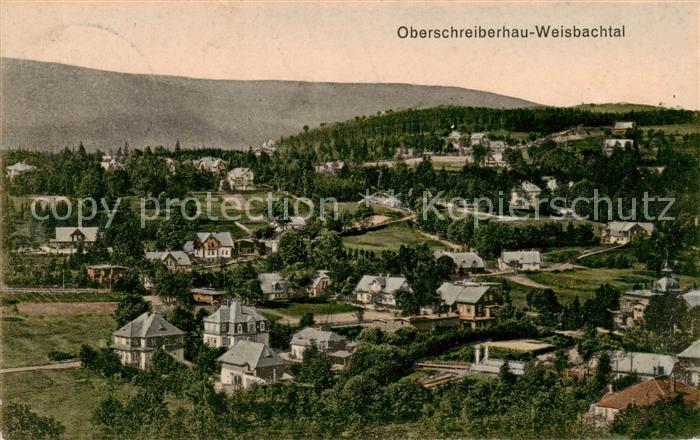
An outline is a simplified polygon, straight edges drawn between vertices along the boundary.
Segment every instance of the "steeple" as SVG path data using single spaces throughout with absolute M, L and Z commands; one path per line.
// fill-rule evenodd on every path
M 664 293 L 682 293 L 679 283 L 673 276 L 673 269 L 669 266 L 668 261 L 666 261 L 661 271 L 662 277 L 655 282 L 654 285 L 653 290 L 657 292 Z

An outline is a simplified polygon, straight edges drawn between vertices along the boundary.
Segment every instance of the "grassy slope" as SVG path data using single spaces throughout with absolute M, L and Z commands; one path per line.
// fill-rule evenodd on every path
M 105 344 L 115 327 L 115 321 L 107 314 L 77 315 L 23 316 L 15 314 L 9 314 L 4 309 L 0 323 L 2 333 L 2 351 L 1 355 L 3 368 L 10 367 L 49 364 L 48 352 L 54 350 L 77 353 L 82 344 L 96 345 Z
M 426 238 L 415 229 L 404 223 L 397 223 L 375 231 L 371 231 L 362 235 L 343 237 L 344 246 L 354 249 L 361 249 L 378 252 L 386 250 L 398 250 L 401 245 L 409 245 L 421 243 L 426 243 L 428 247 L 434 250 L 446 249 L 440 242 Z

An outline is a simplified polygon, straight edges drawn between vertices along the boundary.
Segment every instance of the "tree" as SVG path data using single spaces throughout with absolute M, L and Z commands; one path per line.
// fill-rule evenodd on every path
M 2 415 L 0 419 L 0 429 L 4 438 L 8 440 L 17 440 L 30 439 L 34 440 L 51 439 L 56 439 L 60 437 L 65 430 L 64 426 L 52 417 L 44 417 L 37 414 L 27 405 L 11 402 L 3 404 L 2 411 Z
M 236 266 L 228 275 L 226 279 L 226 290 L 228 294 L 238 299 L 247 303 L 255 303 L 263 300 L 263 293 L 255 270 L 251 264 L 247 263 L 248 264 Z
M 314 315 L 311 313 L 305 313 L 301 318 L 299 322 L 299 326 L 300 328 L 311 327 L 315 325 Z
M 182 218 L 179 212 L 171 214 L 169 218 L 162 222 L 159 226 L 156 233 L 156 247 L 161 250 L 166 250 L 181 249 L 186 241 L 190 233 L 190 224 Z
M 609 382 L 611 377 L 612 369 L 611 361 L 610 357 L 607 352 L 603 351 L 600 355 L 596 367 L 595 374 L 593 379 L 593 383 L 594 387 L 598 390 L 604 390 Z
M 669 294 L 653 295 L 644 311 L 644 325 L 646 329 L 660 334 L 667 333 L 672 333 L 686 321 L 687 307 L 683 298 Z
M 192 278 L 189 274 L 182 272 L 173 272 L 166 270 L 161 270 L 156 274 L 155 285 L 156 291 L 159 296 L 173 298 L 182 306 L 186 308 L 190 308 L 194 305 L 194 301 L 191 290 L 192 288 Z
M 142 296 L 129 293 L 126 293 L 118 302 L 117 308 L 112 315 L 117 324 L 117 328 L 120 328 L 129 322 L 133 320 L 142 314 L 151 310 L 151 304 L 145 301 Z
M 330 358 L 325 354 L 320 352 L 316 346 L 313 344 L 305 350 L 303 354 L 303 361 L 299 368 L 296 378 L 297 381 L 312 385 L 316 392 L 320 392 L 325 389 L 330 387 L 334 381 L 334 374 L 332 370 L 332 363 Z

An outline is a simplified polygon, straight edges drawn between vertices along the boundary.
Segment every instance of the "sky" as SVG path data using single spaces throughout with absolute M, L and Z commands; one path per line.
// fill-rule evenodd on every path
M 120 72 L 164 74 L 215 79 L 268 79 L 343 82 L 382 82 L 453 86 L 488 91 L 550 105 L 566 106 L 594 102 L 626 102 L 700 109 L 700 36 L 699 32 L 700 2 L 587 2 L 569 3 L 548 1 L 432 3 L 360 2 L 251 3 L 203 2 L 192 3 L 156 2 L 145 3 L 123 2 L 0 2 L 0 56 L 55 62 Z M 472 28 L 479 25 L 485 27 L 580 26 L 625 26 L 625 39 L 402 39 L 397 36 L 399 26 L 419 28 Z

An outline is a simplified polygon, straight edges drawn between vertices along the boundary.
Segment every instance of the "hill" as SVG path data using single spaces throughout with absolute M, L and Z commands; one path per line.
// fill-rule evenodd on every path
M 118 147 L 127 141 L 133 146 L 173 145 L 178 137 L 184 147 L 197 147 L 202 145 L 225 148 L 242 148 L 297 133 L 306 125 L 313 127 L 325 122 L 341 121 L 390 109 L 423 108 L 445 105 L 502 108 L 534 107 L 532 102 L 491 93 L 452 87 L 426 86 L 402 84 L 363 84 L 274 81 L 205 80 L 180 77 L 118 73 L 53 63 L 4 58 L 0 62 L 0 77 L 2 81 L 2 148 L 56 149 L 77 145 L 81 140 L 88 149 Z

